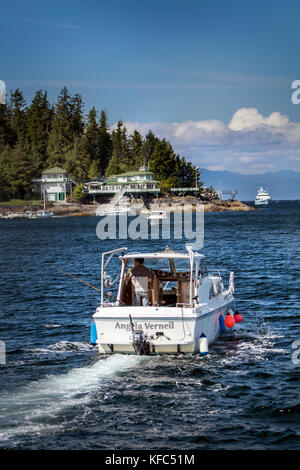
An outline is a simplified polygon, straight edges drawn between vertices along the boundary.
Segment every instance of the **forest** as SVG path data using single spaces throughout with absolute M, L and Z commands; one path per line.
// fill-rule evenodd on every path
M 183 156 L 178 155 L 167 140 L 158 138 L 151 130 L 144 137 L 136 130 L 129 136 L 125 124 L 120 120 L 110 129 L 106 110 L 97 111 L 93 106 L 85 116 L 83 97 L 79 94 L 72 95 L 65 86 L 60 92 L 55 103 L 50 104 L 46 90 L 37 90 L 31 103 L 27 104 L 20 89 L 12 90 L 6 104 L 0 104 L 0 200 L 5 201 L 11 198 L 32 199 L 33 179 L 39 178 L 43 170 L 56 166 L 64 167 L 78 184 L 87 180 L 138 169 L 142 165 L 146 163 L 159 181 L 161 193 L 168 193 L 171 187 L 186 187 L 195 186 L 197 180 L 198 187 L 202 186 L 199 170 Z

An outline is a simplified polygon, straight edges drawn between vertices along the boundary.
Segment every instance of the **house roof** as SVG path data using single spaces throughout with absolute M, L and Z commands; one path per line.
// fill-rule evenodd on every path
M 152 174 L 154 173 L 149 170 L 142 170 L 138 171 L 131 171 L 117 175 L 116 175 L 117 177 L 124 176 L 137 176 L 143 174 L 141 175 Z
M 66 170 L 60 167 L 55 167 L 42 171 L 42 174 L 62 174 L 60 173 L 66 174 L 67 172 Z

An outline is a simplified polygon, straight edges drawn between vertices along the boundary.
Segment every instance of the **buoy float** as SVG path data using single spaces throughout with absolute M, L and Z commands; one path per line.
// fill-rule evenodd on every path
M 94 346 L 97 344 L 97 333 L 95 321 L 93 320 L 91 324 L 90 331 L 90 344 Z
M 234 314 L 234 319 L 236 323 L 239 323 L 243 321 L 243 318 L 241 314 L 236 310 Z
M 208 354 L 209 350 L 208 344 L 208 340 L 205 334 L 202 333 L 202 334 L 199 339 L 199 347 L 201 355 L 205 355 Z
M 235 322 L 235 321 L 231 314 L 227 313 L 229 314 L 226 315 L 225 322 L 226 327 L 231 328 L 234 326 Z
M 226 329 L 225 324 L 224 317 L 225 316 L 221 315 L 219 317 L 219 323 L 220 329 L 223 333 Z

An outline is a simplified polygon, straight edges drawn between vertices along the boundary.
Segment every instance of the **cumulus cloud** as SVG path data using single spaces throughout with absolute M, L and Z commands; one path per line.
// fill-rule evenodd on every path
M 144 136 L 151 129 L 159 138 L 166 138 L 172 145 L 175 151 L 202 167 L 212 170 L 225 170 L 243 173 L 262 173 L 266 171 L 277 171 L 285 169 L 300 171 L 300 123 L 290 122 L 288 116 L 275 111 L 268 116 L 263 116 L 256 108 L 241 108 L 235 112 L 228 125 L 219 120 L 188 121 L 169 123 L 157 122 L 153 123 L 125 122 L 129 134 L 136 129 Z

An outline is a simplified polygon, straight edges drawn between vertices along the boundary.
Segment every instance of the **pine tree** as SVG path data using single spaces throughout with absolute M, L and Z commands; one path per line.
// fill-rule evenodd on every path
M 154 173 L 156 178 L 160 180 L 164 180 L 170 177 L 174 177 L 174 185 L 175 183 L 175 178 L 178 179 L 178 175 L 176 171 L 176 164 L 175 155 L 172 146 L 165 140 L 167 139 L 163 139 L 158 141 L 155 145 L 149 164 L 151 169 Z
M 145 137 L 142 150 L 143 155 L 145 159 L 145 163 L 148 164 L 154 151 L 155 146 L 159 141 L 159 139 L 155 136 L 151 130 L 149 130 L 149 131 Z
M 84 156 L 82 151 L 80 139 L 76 138 L 73 145 L 69 149 L 65 155 L 65 159 L 64 166 L 66 170 L 70 173 L 75 181 L 81 182 L 87 179 L 88 175 L 88 170 L 86 158 Z
M 47 146 L 48 160 L 47 162 L 48 166 L 55 166 L 55 165 L 64 167 L 65 165 L 66 154 L 73 149 L 75 139 L 81 139 L 83 130 L 82 107 L 82 101 L 80 95 L 76 95 L 73 99 L 65 86 L 61 91 L 56 105 L 54 114 L 51 123 L 51 129 Z
M 46 168 L 48 136 L 50 132 L 51 110 L 50 105 L 47 99 L 47 92 L 40 90 L 37 91 L 29 108 L 28 108 L 26 121 L 27 125 L 26 134 L 26 139 L 31 153 L 33 157 L 33 161 L 36 177 L 38 177 L 41 171 Z
M 24 141 L 26 132 L 26 102 L 21 91 L 22 90 L 17 89 L 13 92 L 11 92 L 10 103 L 10 124 L 14 135 L 13 144 L 14 145 L 20 140 Z
M 141 165 L 143 165 L 145 158 L 143 154 L 143 139 L 140 133 L 139 133 L 136 129 L 130 137 L 128 143 L 129 147 L 130 163 L 130 168 L 133 169 L 138 170 Z
M 28 149 L 21 140 L 17 142 L 14 148 L 10 150 L 10 154 L 9 159 L 7 166 L 7 175 L 10 189 L 14 197 L 18 197 L 23 199 L 25 195 L 30 194 L 32 188 L 33 168 L 32 161 L 29 154 Z
M 112 156 L 108 166 L 106 170 L 106 176 L 121 173 L 121 164 L 124 163 L 123 158 L 123 124 L 120 119 L 117 124 L 117 128 L 112 132 L 112 145 L 113 143 Z
M 11 157 L 11 153 L 12 151 L 11 147 L 7 144 L 0 152 L 0 201 L 4 201 L 8 200 L 10 196 L 11 190 L 9 183 L 9 168 L 8 168 Z
M 99 134 L 98 144 L 99 156 L 99 163 L 100 175 L 103 177 L 109 164 L 110 160 L 112 156 L 112 152 L 113 148 L 112 139 L 107 122 L 107 115 L 105 111 L 106 110 L 102 110 L 100 115 Z
M 0 102 L 0 152 L 4 149 L 6 145 L 8 145 L 12 146 L 14 142 L 14 137 L 13 132 L 11 128 L 9 117 L 9 110 L 7 104 L 1 104 Z
M 99 150 L 99 127 L 97 121 L 97 113 L 95 108 L 93 107 L 90 111 L 88 115 L 88 120 L 82 141 L 82 151 L 88 168 L 93 164 L 93 170 L 97 171 L 97 175 L 93 176 L 99 176 L 100 171 L 99 167 L 100 163 Z
M 83 102 L 82 98 L 80 94 L 75 94 L 70 100 L 70 130 L 73 135 L 74 138 L 81 138 L 83 134 L 84 130 L 83 111 Z
M 88 178 L 90 179 L 94 179 L 99 177 L 99 173 L 98 166 L 96 160 L 93 160 L 89 168 L 88 174 Z

